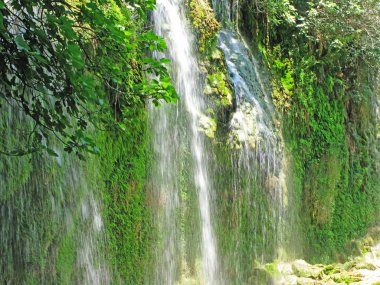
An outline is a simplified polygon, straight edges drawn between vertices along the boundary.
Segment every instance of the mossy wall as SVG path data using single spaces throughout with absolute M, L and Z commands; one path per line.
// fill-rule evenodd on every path
M 304 217 L 301 222 L 305 239 L 304 255 L 312 260 L 318 261 L 341 257 L 349 253 L 349 249 L 345 249 L 347 241 L 363 235 L 368 227 L 378 222 L 380 202 L 379 197 L 379 170 L 376 161 L 376 127 L 377 123 L 375 105 L 376 100 L 375 81 L 376 68 L 363 59 L 348 56 L 344 51 L 338 52 L 323 39 L 327 35 L 319 34 L 319 44 L 302 32 L 295 15 L 306 17 L 309 6 L 287 1 L 266 1 L 260 2 L 240 1 L 240 29 L 271 71 L 272 81 L 272 95 L 278 110 L 282 112 L 285 143 L 292 158 L 292 166 L 290 176 L 296 183 L 292 183 L 300 218 Z
M 154 234 L 144 186 L 145 175 L 148 163 L 146 110 L 142 103 L 130 108 L 130 116 L 124 120 L 131 124 L 127 131 L 93 131 L 99 150 L 99 155 L 88 156 L 82 162 L 73 155 L 65 154 L 60 148 L 59 143 L 54 149 L 59 156 L 53 157 L 43 153 L 37 153 L 21 157 L 0 156 L 1 187 L 0 206 L 2 212 L 1 259 L 1 281 L 5 284 L 72 284 L 86 280 L 85 273 L 86 268 L 82 268 L 80 255 L 85 242 L 90 242 L 94 247 L 93 260 L 95 268 L 103 262 L 108 269 L 103 283 L 112 276 L 112 284 L 142 284 L 145 276 L 151 238 Z M 27 128 L 28 122 L 25 118 L 11 112 L 2 112 L 1 129 L 7 136 L 7 146 L 17 147 L 17 143 L 22 143 L 22 135 L 21 128 Z M 97 211 L 101 214 L 103 227 L 100 234 L 92 231 L 93 223 L 94 207 L 98 207 Z
M 78 273 L 73 270 L 78 267 L 77 251 L 81 238 L 87 236 L 89 220 L 82 215 L 82 205 L 97 196 L 97 188 L 91 172 L 91 164 L 87 168 L 76 158 L 67 155 L 56 146 L 58 157 L 51 157 L 43 153 L 36 153 L 20 157 L 15 157 L 4 155 L 0 155 L 0 207 L 2 215 L 1 232 L 1 283 L 6 284 L 53 284 L 58 281 L 62 284 L 70 284 L 81 279 Z M 0 120 L 0 128 L 4 136 L 3 146 L 10 148 L 16 148 L 23 143 L 26 131 L 32 126 L 22 114 L 8 108 L 2 108 Z M 97 254 L 94 259 L 98 258 Z
M 146 175 L 150 162 L 150 154 L 148 146 L 149 140 L 147 128 L 147 113 L 143 104 L 139 104 L 129 109 L 128 116 L 124 117 L 127 131 L 120 131 L 100 133 L 97 137 L 101 154 L 98 160 L 99 165 L 97 169 L 98 181 L 104 185 L 102 193 L 106 234 L 106 250 L 109 254 L 109 260 L 113 266 L 115 284 L 142 284 L 146 274 L 149 258 L 151 242 L 155 236 L 154 227 L 151 221 L 151 210 L 148 204 L 148 197 L 144 187 Z
M 288 225 L 294 234 L 286 245 L 288 256 L 302 256 L 313 261 L 325 261 L 344 258 L 352 253 L 349 244 L 350 240 L 363 236 L 367 228 L 379 222 L 380 194 L 377 142 L 378 123 L 376 115 L 376 81 L 377 67 L 364 58 L 351 53 L 353 43 L 348 42 L 348 47 L 341 47 L 341 52 L 327 43 L 329 35 L 317 34 L 317 42 L 296 25 L 301 23 L 299 19 L 306 16 L 311 6 L 295 1 L 269 1 L 239 1 L 238 15 L 233 15 L 232 19 L 239 19 L 239 28 L 259 62 L 269 70 L 272 98 L 277 110 L 281 115 L 281 127 L 286 148 L 288 201 L 291 209 L 288 213 Z M 243 222 L 253 218 L 246 218 L 232 209 L 235 200 L 241 199 L 233 196 L 230 189 L 223 190 L 223 185 L 230 185 L 232 153 L 225 144 L 228 131 L 229 114 L 234 110 L 233 100 L 226 100 L 229 86 L 228 77 L 223 61 L 223 55 L 217 56 L 215 27 L 220 25 L 213 25 L 209 30 L 198 23 L 205 17 L 210 20 L 214 16 L 194 13 L 200 9 L 210 11 L 200 4 L 205 1 L 190 1 L 188 7 L 200 48 L 200 59 L 206 79 L 206 91 L 212 111 L 210 113 L 217 126 L 213 136 L 215 164 L 223 167 L 215 172 L 230 173 L 216 183 L 218 201 L 225 201 L 216 207 L 217 217 L 222 217 L 229 213 L 229 219 L 237 219 L 231 213 L 239 215 L 242 222 L 240 230 L 253 231 Z M 233 243 L 233 228 L 225 232 L 226 219 L 220 218 L 219 238 L 222 253 L 230 251 L 227 247 Z M 239 236 L 242 246 L 245 237 Z M 206 36 L 208 45 L 204 45 Z

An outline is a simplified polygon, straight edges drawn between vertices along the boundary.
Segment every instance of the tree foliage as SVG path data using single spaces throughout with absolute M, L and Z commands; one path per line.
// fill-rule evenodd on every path
M 25 131 L 25 144 L 21 149 L 12 150 L 0 149 L 2 153 L 17 155 L 33 152 L 44 148 L 54 155 L 48 144 L 48 139 L 53 133 L 65 146 L 67 152 L 75 151 L 79 156 L 82 151 L 96 152 L 95 142 L 85 133 L 91 124 L 97 128 L 103 126 L 125 128 L 123 121 L 123 113 L 131 106 L 144 103 L 149 98 L 156 104 L 162 99 L 169 103 L 177 99 L 176 94 L 165 66 L 167 59 L 156 60 L 148 56 L 154 50 L 163 51 L 166 47 L 165 42 L 144 25 L 148 11 L 154 8 L 154 0 L 127 1 L 113 0 L 61 0 L 57 1 L 37 0 L 0 0 L 0 104 L 4 107 L 8 103 L 14 112 L 20 110 L 32 119 L 33 125 L 30 129 Z
M 380 51 L 379 47 L 380 39 L 380 2 L 377 0 L 367 0 L 363 1 L 357 0 L 338 0 L 332 1 L 320 0 L 315 3 L 309 2 L 309 8 L 304 17 L 300 17 L 298 26 L 301 30 L 310 40 L 319 43 L 320 53 L 323 49 L 338 52 L 342 52 L 353 60 L 358 59 L 364 59 L 371 65 L 378 64 L 380 60 Z

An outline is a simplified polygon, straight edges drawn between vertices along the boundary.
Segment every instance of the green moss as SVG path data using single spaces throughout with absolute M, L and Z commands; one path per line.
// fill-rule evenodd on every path
M 209 75 L 207 75 L 207 79 L 206 92 L 204 93 L 217 96 L 218 100 L 217 99 L 217 104 L 221 104 L 222 106 L 227 107 L 232 105 L 232 90 L 230 89 L 228 81 L 226 76 L 224 72 L 220 71 Z
M 125 131 L 116 130 L 111 133 L 99 133 L 97 139 L 100 143 L 100 162 L 98 170 L 99 183 L 103 188 L 103 196 L 104 202 L 103 213 L 107 237 L 106 249 L 110 261 L 114 269 L 115 282 L 122 284 L 142 284 L 146 274 L 150 246 L 154 231 L 152 226 L 147 194 L 144 189 L 144 181 L 148 164 L 148 156 L 147 144 L 148 140 L 146 111 L 140 103 L 125 109 L 123 123 L 126 127 Z
M 327 265 L 323 270 L 323 274 L 328 275 L 330 275 L 335 274 L 340 272 L 340 269 L 337 268 L 333 265 Z
M 295 85 L 293 71 L 294 73 L 293 66 L 291 59 L 287 58 L 282 58 L 282 53 L 280 45 L 278 45 L 271 50 L 270 59 L 275 58 L 270 66 L 271 67 L 273 76 L 272 81 L 272 95 L 276 108 L 283 112 L 287 112 L 290 108 L 292 103 L 291 101 L 294 94 Z
M 338 189 L 337 185 L 340 179 L 341 167 L 339 157 L 333 153 L 332 154 L 323 156 L 321 159 L 311 164 L 306 174 L 304 189 L 305 195 L 305 203 L 308 207 L 307 210 L 314 223 L 318 224 L 324 224 L 330 221 L 334 211 L 335 201 Z
M 272 276 L 276 276 L 274 275 L 278 274 L 277 269 L 278 265 L 277 262 L 272 262 L 274 263 L 268 263 L 264 265 L 265 270 Z
M 39 285 L 40 283 L 40 281 L 38 280 L 39 279 L 33 276 L 28 276 L 30 277 L 26 277 L 28 278 L 26 279 L 24 284 L 27 285 Z

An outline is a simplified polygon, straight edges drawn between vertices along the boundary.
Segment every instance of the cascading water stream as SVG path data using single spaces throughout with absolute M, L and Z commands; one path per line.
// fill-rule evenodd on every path
M 285 211 L 287 203 L 282 137 L 275 123 L 275 113 L 269 89 L 266 84 L 260 71 L 260 67 L 241 37 L 230 28 L 238 25 L 237 21 L 239 13 L 238 1 L 213 1 L 214 8 L 220 20 L 225 26 L 220 32 L 218 38 L 218 46 L 223 51 L 231 83 L 235 92 L 236 108 L 231 116 L 228 142 L 231 148 L 232 172 L 233 205 L 233 211 L 238 213 L 238 227 L 241 231 L 239 235 L 235 237 L 235 249 L 231 249 L 234 253 L 229 266 L 235 266 L 234 284 L 240 284 L 248 278 L 250 269 L 246 265 L 250 261 L 241 253 L 247 250 L 251 253 L 252 262 L 256 261 L 267 262 L 279 256 L 284 238 L 284 229 Z M 243 237 L 248 237 L 245 245 L 241 245 Z
M 185 119 L 190 133 L 188 138 L 191 151 L 194 183 L 198 194 L 198 207 L 200 219 L 201 251 L 202 276 L 200 278 L 204 284 L 220 284 L 218 266 L 216 242 L 211 219 L 211 203 L 210 199 L 211 185 L 209 178 L 203 134 L 200 133 L 198 123 L 201 113 L 204 108 L 203 95 L 199 78 L 200 76 L 195 54 L 193 50 L 193 38 L 186 24 L 186 18 L 183 9 L 183 2 L 178 0 L 158 0 L 156 9 L 154 13 L 154 20 L 156 32 L 165 38 L 168 46 L 168 55 L 172 62 L 172 75 L 183 106 L 188 115 Z M 175 168 L 176 144 L 165 144 L 164 140 L 170 141 L 169 137 L 175 134 L 166 132 L 169 128 L 167 115 L 162 113 L 169 112 L 166 106 L 153 113 L 159 113 L 153 117 L 155 124 L 163 128 L 156 136 L 156 147 L 161 175 L 161 183 L 157 187 L 160 191 L 164 191 L 169 199 L 164 201 L 166 213 L 163 224 L 173 222 L 171 217 L 175 215 L 174 211 L 178 204 L 178 198 L 175 179 L 167 176 L 175 174 Z M 172 262 L 175 255 L 175 244 L 178 240 L 178 234 L 171 229 L 164 243 L 167 244 L 163 259 L 167 267 L 165 274 L 155 281 L 159 284 L 173 284 L 175 280 L 173 271 L 177 266 Z M 162 226 L 167 229 L 175 227 L 175 223 Z M 179 124 L 177 118 L 173 124 Z
M 240 149 L 238 163 L 238 167 L 242 167 L 253 172 L 260 177 L 255 177 L 255 181 L 259 179 L 263 190 L 269 191 L 270 194 L 275 202 L 273 206 L 279 209 L 273 209 L 273 214 L 277 215 L 276 219 L 281 219 L 281 214 L 277 211 L 282 211 L 284 200 L 284 174 L 282 168 L 282 147 L 281 138 L 278 133 L 274 124 L 272 116 L 274 111 L 270 99 L 264 89 L 256 67 L 247 50 L 243 43 L 230 31 L 226 30 L 221 30 L 219 37 L 219 45 L 224 53 L 230 75 L 230 79 L 234 87 L 236 102 L 236 112 L 233 114 L 230 125 L 231 130 L 230 135 L 230 142 L 234 148 Z M 279 224 L 281 220 L 275 221 Z

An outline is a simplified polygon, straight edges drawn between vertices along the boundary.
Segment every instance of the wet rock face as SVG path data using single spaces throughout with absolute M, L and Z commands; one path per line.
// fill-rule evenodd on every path
M 256 133 L 255 116 L 255 112 L 254 107 L 247 103 L 245 103 L 235 112 L 232 118 L 230 128 L 229 143 L 232 148 L 237 149 L 242 149 L 243 145 L 247 145 L 253 149 L 255 148 L 257 136 Z

